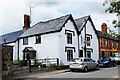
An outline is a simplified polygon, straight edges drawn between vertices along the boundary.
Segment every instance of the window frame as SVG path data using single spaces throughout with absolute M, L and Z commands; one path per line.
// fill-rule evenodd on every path
M 67 61 L 69 61 L 73 59 L 73 50 L 67 50 Z
M 91 41 L 90 36 L 87 36 L 86 39 L 87 41 Z M 89 44 L 86 45 L 89 46 L 90 46 L 90 42 Z
M 24 37 L 26 38 L 23 38 L 23 45 L 28 45 L 28 37 Z
M 108 42 L 109 42 L 107 38 L 106 40 L 105 44 L 106 42 L 106 47 L 108 47 Z
M 114 47 L 114 40 L 112 40 L 112 47 Z
M 116 47 L 119 48 L 119 42 L 116 42 Z
M 36 42 L 36 44 L 40 44 L 41 42 L 41 35 L 37 35 L 35 36 Z
M 67 44 L 72 44 L 72 33 L 67 33 Z

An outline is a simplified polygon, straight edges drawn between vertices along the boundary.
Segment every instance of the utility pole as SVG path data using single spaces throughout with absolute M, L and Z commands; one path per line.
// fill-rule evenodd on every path
M 32 12 L 32 8 L 34 8 L 34 6 L 32 6 L 28 5 L 29 9 L 30 19 L 30 25 L 32 21 L 31 18 L 32 13 L 30 12 Z

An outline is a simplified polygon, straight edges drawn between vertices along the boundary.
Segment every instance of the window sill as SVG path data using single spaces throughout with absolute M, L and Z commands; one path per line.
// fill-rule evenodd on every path
M 34 43 L 37 44 L 42 44 L 40 43 Z

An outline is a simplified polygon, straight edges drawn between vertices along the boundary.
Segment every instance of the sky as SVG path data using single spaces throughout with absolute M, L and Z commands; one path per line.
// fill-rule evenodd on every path
M 90 15 L 94 24 L 96 29 L 99 30 L 101 30 L 101 24 L 103 23 L 107 23 L 108 27 L 116 32 L 118 31 L 117 28 L 113 28 L 112 21 L 113 19 L 117 19 L 116 15 L 114 14 L 110 14 L 105 12 L 105 8 L 106 10 L 108 6 L 109 5 L 103 6 L 104 0 L 70 0 L 0 0 L 0 35 L 16 31 L 23 29 L 24 15 L 25 14 L 30 14 L 30 5 L 31 7 L 31 26 L 35 25 L 38 22 L 42 21 L 46 21 L 52 19 L 69 14 L 72 14 L 73 18 L 75 19 L 86 16 Z

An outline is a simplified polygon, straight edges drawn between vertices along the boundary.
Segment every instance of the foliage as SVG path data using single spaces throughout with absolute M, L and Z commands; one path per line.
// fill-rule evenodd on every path
M 54 70 L 61 70 L 62 68 L 62 66 L 54 64 L 52 64 L 48 67 L 51 68 Z
M 25 60 L 18 60 L 17 63 L 19 66 L 25 66 L 26 64 Z
M 120 1 L 112 0 L 105 0 L 105 3 L 104 1 L 103 5 L 108 4 L 109 4 L 109 6 L 105 11 L 111 14 L 112 13 L 116 13 L 118 17 L 119 15 L 120 17 Z M 118 20 L 113 20 L 112 25 L 113 23 L 114 27 L 116 27 L 120 26 L 120 22 L 116 21 Z
M 120 14 L 120 1 L 112 0 L 106 0 L 104 4 L 105 6 L 106 3 L 110 5 L 105 11 L 111 13 L 117 13 L 117 15 Z
M 42 66 L 42 62 L 39 62 L 36 58 L 35 60 L 35 66 L 38 67 L 39 65 Z
M 110 37 L 110 36 L 114 38 L 119 38 L 120 36 L 112 30 L 111 31 L 108 27 L 109 32 L 104 34 L 106 37 Z

